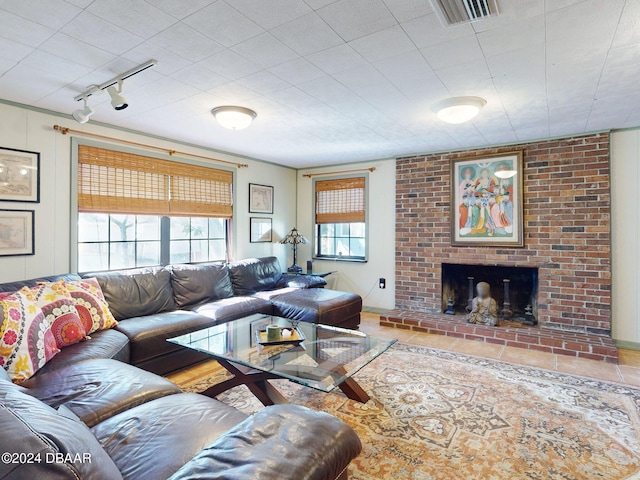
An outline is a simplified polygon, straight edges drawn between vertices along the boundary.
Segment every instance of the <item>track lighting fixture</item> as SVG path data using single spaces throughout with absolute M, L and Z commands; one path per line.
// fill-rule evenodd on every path
M 78 123 L 83 124 L 88 122 L 90 118 L 94 113 L 93 109 L 87 105 L 87 99 L 86 97 L 83 99 L 84 103 L 84 108 L 76 110 L 72 114 L 73 117 Z
M 128 102 L 121 94 L 122 92 L 123 80 L 119 79 L 117 82 L 118 87 L 116 89 L 115 85 L 112 85 L 107 88 L 107 91 L 111 98 L 111 104 L 113 108 L 117 111 L 123 110 L 128 107 Z
M 87 106 L 87 100 L 90 96 L 98 94 L 103 91 L 107 91 L 111 98 L 111 105 L 117 112 L 128 107 L 128 101 L 122 95 L 123 81 L 158 64 L 156 60 L 150 60 L 142 64 L 115 77 L 110 80 L 99 85 L 92 85 L 89 89 L 73 98 L 76 101 L 84 100 L 84 109 L 74 111 L 72 115 L 74 119 L 80 123 L 86 123 L 94 112 L 92 108 Z

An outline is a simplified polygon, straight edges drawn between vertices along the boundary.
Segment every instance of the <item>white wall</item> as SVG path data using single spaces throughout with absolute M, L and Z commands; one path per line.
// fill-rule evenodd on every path
M 274 255 L 279 257 L 284 268 L 288 251 L 285 246 L 275 243 L 250 244 L 249 237 L 248 183 L 272 184 L 275 188 L 275 204 L 274 215 L 259 215 L 273 218 L 274 240 L 284 233 L 295 220 L 296 182 L 296 172 L 292 169 L 185 145 L 89 123 L 81 125 L 63 116 L 0 103 L 0 147 L 4 147 L 41 152 L 41 200 L 39 204 L 28 203 L 0 202 L 0 209 L 36 210 L 36 256 L 0 257 L 0 282 L 5 282 L 68 272 L 70 268 L 71 194 L 71 136 L 54 131 L 51 126 L 58 124 L 75 129 L 226 160 L 249 164 L 249 168 L 239 168 L 234 175 L 234 185 L 235 189 L 233 255 L 236 259 L 258 256 Z
M 338 172 L 345 170 L 374 167 L 376 171 L 369 173 L 369 191 L 368 204 L 369 218 L 368 263 L 362 263 L 339 261 L 314 261 L 314 271 L 334 271 L 338 272 L 328 279 L 331 288 L 356 293 L 363 297 L 365 307 L 376 309 L 393 309 L 395 302 L 395 159 L 371 162 L 312 169 L 303 169 L 298 172 L 298 198 L 297 227 L 310 241 L 314 233 L 314 217 L 313 180 L 302 176 L 306 173 Z M 307 260 L 312 258 L 312 246 L 309 244 L 298 247 L 298 264 L 305 268 Z M 381 276 L 387 279 L 387 288 L 383 290 L 378 288 L 378 280 Z
M 612 335 L 616 341 L 640 343 L 640 239 L 639 235 L 640 213 L 640 129 L 612 132 L 611 139 L 611 186 L 612 216 L 611 220 L 612 248 L 612 312 L 613 316 Z

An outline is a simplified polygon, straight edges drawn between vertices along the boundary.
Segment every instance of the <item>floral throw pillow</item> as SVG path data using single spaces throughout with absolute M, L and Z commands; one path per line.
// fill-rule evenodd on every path
M 113 328 L 118 324 L 110 311 L 99 283 L 96 278 L 88 278 L 78 281 L 72 281 L 66 282 L 66 287 L 73 300 L 79 315 L 88 334 L 98 331 Z
M 0 365 L 4 368 L 15 383 L 19 383 L 31 377 L 60 351 L 57 345 L 49 323 L 37 303 L 18 291 L 0 300 Z
M 24 287 L 20 292 L 36 303 L 42 310 L 45 317 L 50 324 L 52 332 L 59 348 L 64 348 L 86 339 L 87 333 L 85 328 L 79 316 L 73 300 L 68 291 L 64 281 L 59 281 L 54 283 L 42 283 L 35 287 Z

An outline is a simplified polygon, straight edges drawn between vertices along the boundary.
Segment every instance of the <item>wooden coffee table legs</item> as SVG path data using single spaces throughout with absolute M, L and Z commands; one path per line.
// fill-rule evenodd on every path
M 362 403 L 366 403 L 370 398 L 368 394 L 364 390 L 353 378 L 348 378 L 338 386 L 341 390 L 348 398 Z
M 213 398 L 230 389 L 240 385 L 246 385 L 249 389 L 263 405 L 268 406 L 276 404 L 284 404 L 288 402 L 284 396 L 274 387 L 267 381 L 274 379 L 282 379 L 283 378 L 267 372 L 247 368 L 221 359 L 217 359 L 218 363 L 234 376 L 233 377 L 215 385 L 201 393 Z M 364 403 L 368 401 L 370 397 L 368 395 L 356 381 L 351 378 L 348 378 L 338 386 L 345 395 L 350 399 Z

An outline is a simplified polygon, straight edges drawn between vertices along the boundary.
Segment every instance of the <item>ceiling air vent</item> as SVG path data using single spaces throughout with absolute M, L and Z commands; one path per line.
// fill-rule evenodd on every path
M 498 15 L 497 0 L 430 0 L 431 3 L 442 24 L 446 26 L 476 21 L 494 15 Z

